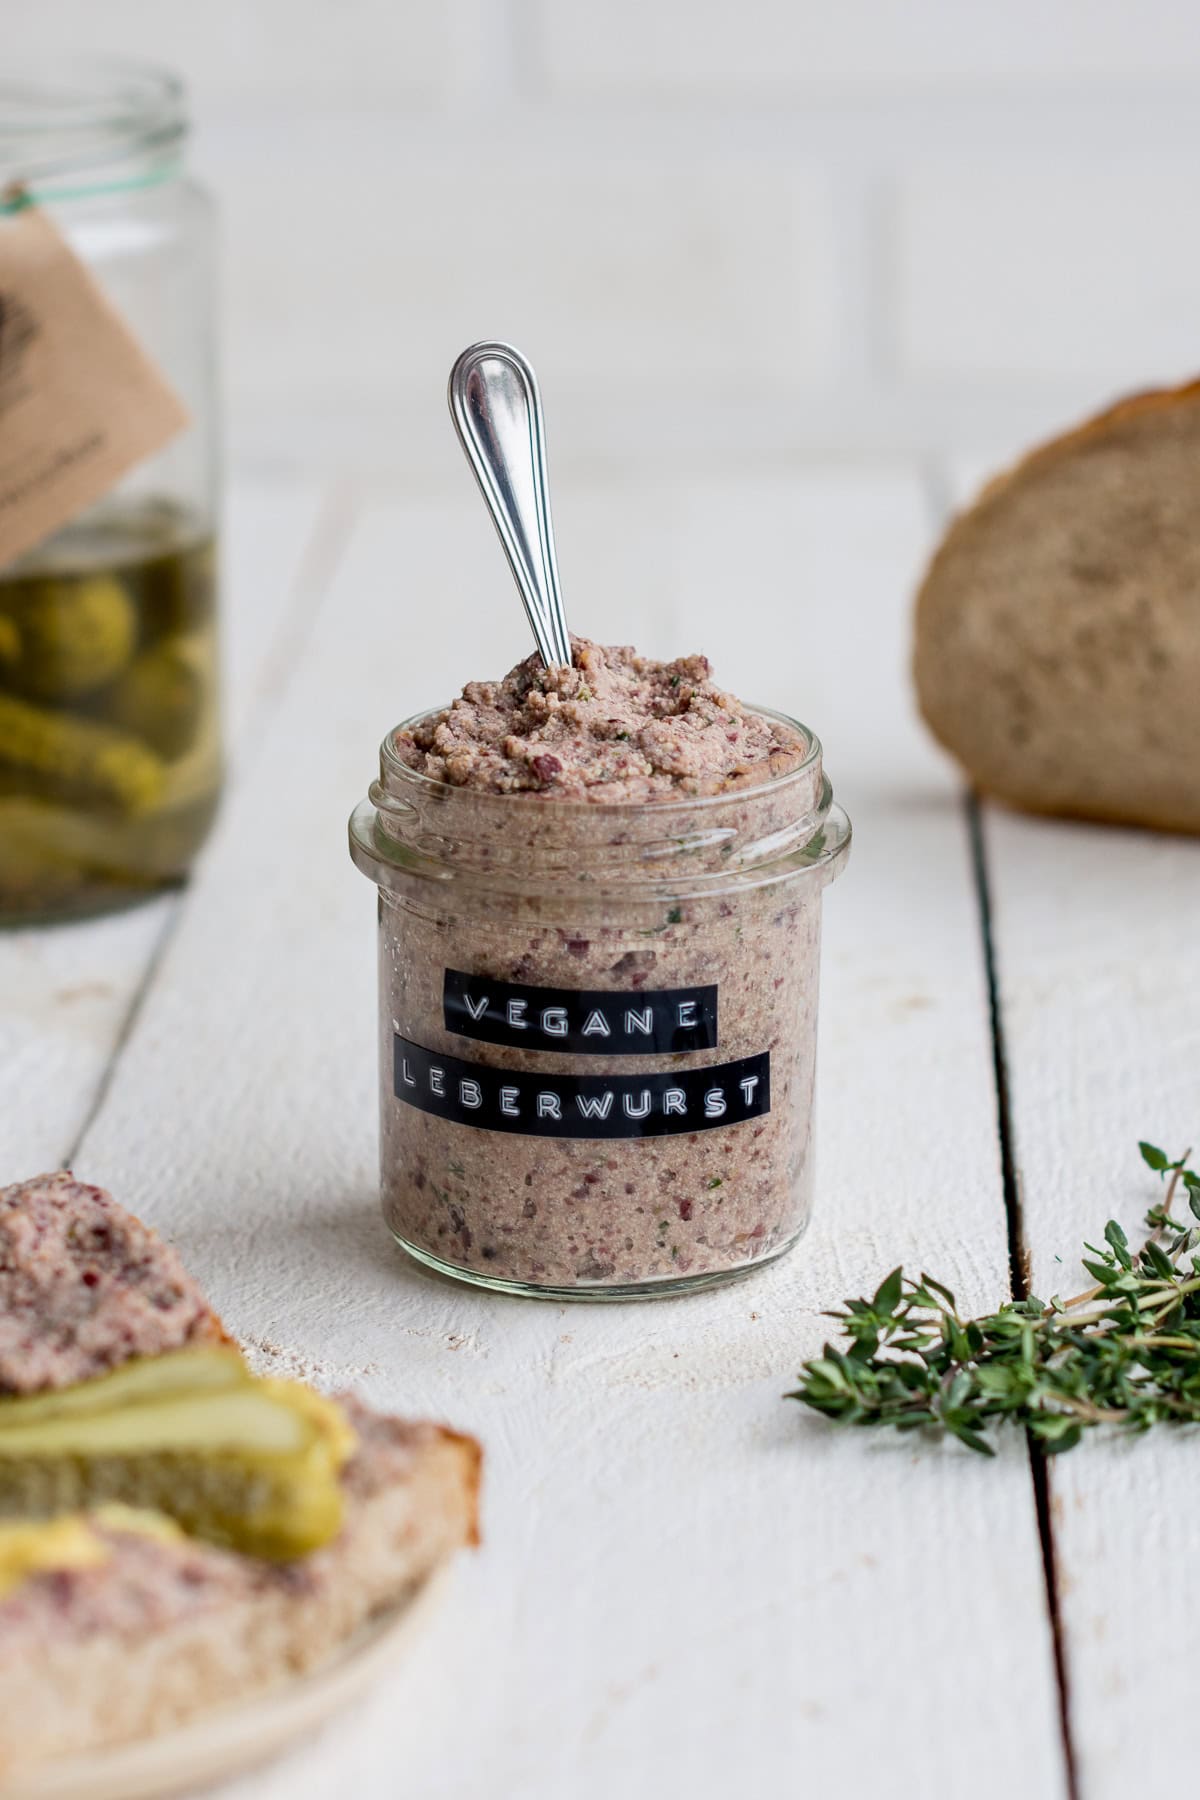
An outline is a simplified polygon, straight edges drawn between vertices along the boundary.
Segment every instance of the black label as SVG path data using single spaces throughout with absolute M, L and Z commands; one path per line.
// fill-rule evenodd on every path
M 717 1128 L 761 1116 L 770 1111 L 770 1057 L 764 1053 L 709 1067 L 678 1072 L 588 1076 L 552 1075 L 492 1067 L 429 1051 L 397 1035 L 394 1039 L 394 1092 L 400 1101 L 424 1112 L 479 1129 L 567 1139 L 654 1137 Z
M 529 1049 L 600 1055 L 652 1054 L 710 1049 L 718 1046 L 716 985 L 652 991 L 574 990 L 516 984 L 445 970 L 443 1002 L 445 1029 L 467 1038 Z

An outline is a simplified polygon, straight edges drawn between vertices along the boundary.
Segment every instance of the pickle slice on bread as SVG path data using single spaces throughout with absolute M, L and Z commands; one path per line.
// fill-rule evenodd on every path
M 183 1350 L 136 1362 L 68 1389 L 0 1400 L 0 1517 L 46 1517 L 109 1501 L 162 1511 L 196 1535 L 258 1556 L 284 1559 L 315 1550 L 335 1535 L 344 1516 L 340 1472 L 354 1448 L 354 1435 L 340 1407 L 299 1383 L 254 1377 L 233 1348 L 213 1347 Z

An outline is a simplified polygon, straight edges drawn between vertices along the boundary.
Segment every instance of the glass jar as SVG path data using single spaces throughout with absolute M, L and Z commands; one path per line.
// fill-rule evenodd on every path
M 710 796 L 639 804 L 573 802 L 455 787 L 412 769 L 385 739 L 379 780 L 350 819 L 351 856 L 379 887 L 381 1178 L 384 1218 L 402 1248 L 433 1269 L 488 1288 L 558 1299 L 609 1299 L 675 1293 L 730 1279 L 786 1253 L 808 1224 L 813 1184 L 813 1117 L 821 894 L 846 857 L 851 828 L 823 773 L 821 746 L 810 731 L 784 719 L 808 744 L 802 762 L 780 777 Z
M 216 417 L 214 351 L 214 216 L 208 197 L 182 171 L 187 124 L 182 88 L 170 75 L 110 60 L 57 60 L 20 71 L 8 59 L 0 81 L 0 191 L 23 190 L 4 209 L 34 202 L 52 218 L 188 409 L 191 424 L 162 450 L 140 464 L 98 502 L 0 572 L 0 923 L 71 916 L 127 902 L 181 878 L 207 834 L 216 808 L 221 776 L 215 612 Z

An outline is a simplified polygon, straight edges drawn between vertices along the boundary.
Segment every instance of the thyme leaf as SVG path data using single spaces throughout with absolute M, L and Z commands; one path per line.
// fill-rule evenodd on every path
M 1140 1435 L 1155 1425 L 1200 1423 L 1200 1176 L 1188 1166 L 1189 1151 L 1174 1161 L 1152 1143 L 1138 1144 L 1143 1161 L 1166 1184 L 1163 1198 L 1146 1214 L 1147 1238 L 1135 1251 L 1117 1220 L 1107 1221 L 1101 1246 L 1087 1245 L 1082 1262 L 1094 1285 L 1068 1299 L 1023 1297 L 978 1318 L 963 1320 L 951 1289 L 924 1273 L 915 1279 L 896 1267 L 869 1298 L 849 1299 L 831 1316 L 839 1320 L 845 1348 L 827 1343 L 821 1356 L 806 1363 L 792 1397 L 841 1424 L 888 1425 L 903 1431 L 930 1427 L 987 1456 L 995 1453 L 989 1434 L 1004 1424 L 1022 1426 L 1047 1455 L 1072 1450 L 1098 1424 Z M 1189 1217 L 1177 1219 L 1172 1209 L 1178 1195 L 1186 1195 Z

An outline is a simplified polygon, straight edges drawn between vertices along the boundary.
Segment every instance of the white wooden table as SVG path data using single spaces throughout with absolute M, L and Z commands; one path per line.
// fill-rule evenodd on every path
M 374 893 L 347 860 L 344 818 L 365 789 L 386 726 L 525 653 L 524 628 L 497 549 L 465 474 L 444 490 L 248 475 L 235 486 L 228 537 L 231 782 L 218 832 L 188 892 L 107 921 L 0 938 L 0 1177 L 13 1180 L 70 1161 L 174 1238 L 231 1325 L 277 1364 L 476 1431 L 488 1450 L 484 1549 L 461 1567 L 419 1653 L 322 1737 L 223 1794 L 258 1800 L 409 1796 L 445 1800 L 606 1800 L 625 1797 L 970 1793 L 972 1800 L 1117 1800 L 1149 1776 L 1189 1781 L 1196 1635 L 1188 1572 L 1199 1544 L 1193 1443 L 1090 1444 L 1051 1468 L 1042 1519 L 1026 1445 L 1014 1436 L 993 1464 L 955 1448 L 835 1431 L 780 1396 L 828 1332 L 821 1310 L 872 1287 L 901 1258 L 947 1279 L 973 1309 L 1004 1295 L 1013 1258 L 1028 1258 L 1037 1291 L 1071 1290 L 1079 1244 L 1113 1211 L 1135 1226 L 1151 1195 L 1134 1146 L 1141 1135 L 1178 1150 L 1200 1134 L 1200 845 L 983 814 L 978 846 L 959 784 L 913 720 L 907 675 L 909 594 L 956 471 L 800 464 L 763 471 L 618 469 L 557 480 L 557 531 L 572 616 L 581 629 L 666 654 L 702 647 L 734 690 L 795 710 L 818 730 L 857 834 L 848 874 L 826 897 L 818 1219 L 797 1254 L 756 1280 L 672 1303 L 560 1308 L 459 1291 L 425 1276 L 389 1245 L 375 1204 Z M 989 911 L 1008 1115 L 1000 1130 L 984 899 Z

